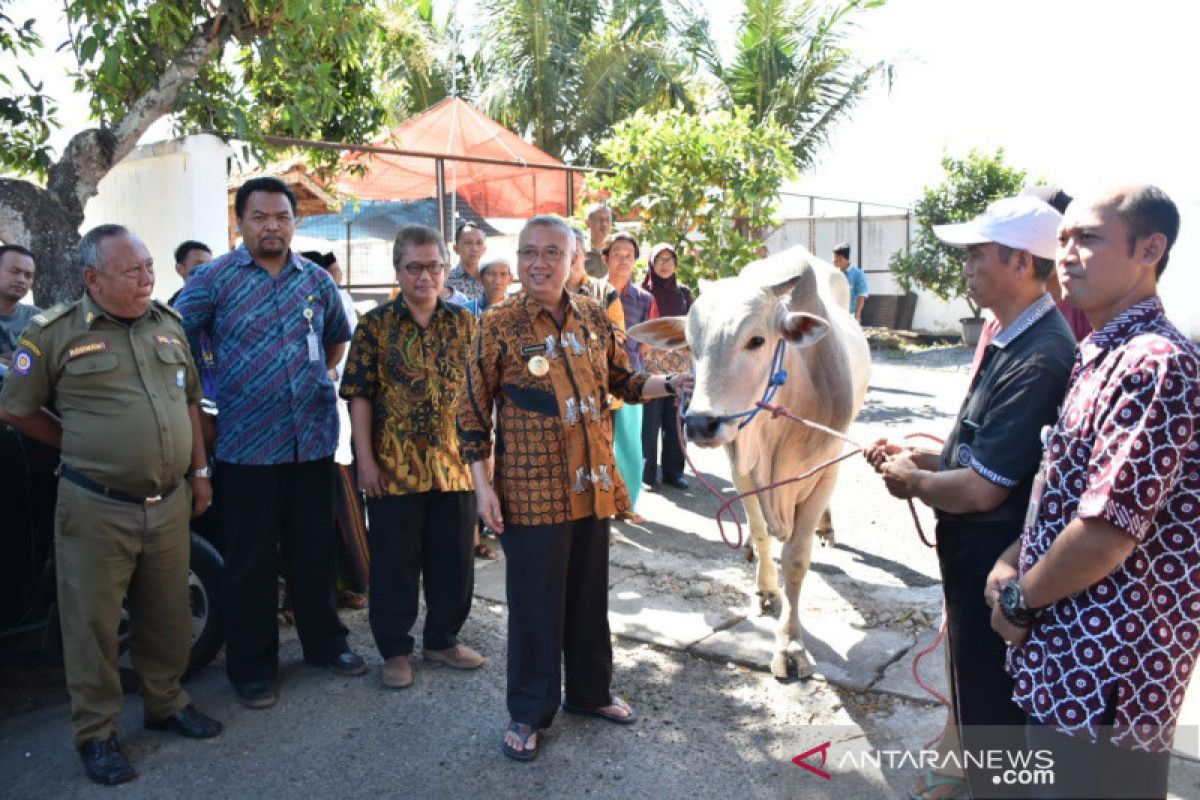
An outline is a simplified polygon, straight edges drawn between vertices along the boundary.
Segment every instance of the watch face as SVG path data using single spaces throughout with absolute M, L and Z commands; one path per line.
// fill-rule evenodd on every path
M 1016 582 L 1010 582 L 1003 587 L 1001 593 L 1000 600 L 1003 607 L 1011 611 L 1018 609 L 1021 605 L 1021 598 Z

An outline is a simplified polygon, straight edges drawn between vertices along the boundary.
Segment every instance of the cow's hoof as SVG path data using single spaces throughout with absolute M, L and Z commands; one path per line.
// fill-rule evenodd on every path
M 764 592 L 760 591 L 758 593 L 758 612 L 760 616 L 777 616 L 780 610 L 781 604 L 781 598 L 779 594 L 774 592 Z
M 799 680 L 806 680 L 812 678 L 814 671 L 814 666 L 806 651 L 802 650 L 791 653 L 791 659 L 794 665 L 795 677 Z
M 790 661 L 786 652 L 776 652 L 772 659 L 770 667 L 772 676 L 778 680 L 784 681 L 791 678 L 789 667 Z
M 834 548 L 837 544 L 835 530 L 831 528 L 821 528 L 816 530 L 816 534 L 820 539 L 822 546 Z

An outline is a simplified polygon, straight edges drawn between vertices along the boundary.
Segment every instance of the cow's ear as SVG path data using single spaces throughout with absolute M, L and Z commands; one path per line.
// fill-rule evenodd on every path
M 670 316 L 649 320 L 638 324 L 628 329 L 627 334 L 634 339 L 660 349 L 669 350 L 677 349 L 687 345 L 686 332 L 686 317 L 680 316 Z
M 796 285 L 800 282 L 802 275 L 795 274 L 783 281 L 772 285 L 770 289 L 776 297 L 781 298 L 789 297 Z
M 814 344 L 826 335 L 829 330 L 829 324 L 823 318 L 804 312 L 790 312 L 785 315 L 782 328 L 783 337 L 792 344 L 804 347 Z

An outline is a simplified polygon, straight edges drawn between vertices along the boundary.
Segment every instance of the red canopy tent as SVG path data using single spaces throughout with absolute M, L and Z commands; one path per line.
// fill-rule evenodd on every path
M 404 150 L 405 154 L 351 151 L 342 158 L 343 165 L 364 167 L 362 174 L 344 172 L 337 182 L 337 191 L 356 198 L 382 200 L 410 200 L 458 194 L 483 217 L 527 217 L 543 213 L 568 214 L 574 209 L 568 195 L 578 193 L 580 180 L 563 163 L 519 137 L 459 98 L 447 98 L 422 114 L 392 129 L 388 134 L 373 142 L 371 146 Z M 489 162 L 455 160 L 453 156 L 493 160 Z M 554 168 L 534 168 L 523 164 L 536 165 Z

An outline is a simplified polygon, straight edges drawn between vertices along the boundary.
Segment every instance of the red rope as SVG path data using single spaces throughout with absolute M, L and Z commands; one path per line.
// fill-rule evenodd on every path
M 763 410 L 770 411 L 773 419 L 783 416 L 793 421 L 842 440 L 852 446 L 851 450 L 837 457 L 824 461 L 801 475 L 781 480 L 760 488 L 756 488 L 722 501 L 716 515 L 716 519 L 722 540 L 732 549 L 739 549 L 744 541 L 743 525 L 731 509 L 734 503 L 747 497 L 765 492 L 778 487 L 807 479 L 817 473 L 856 454 L 863 452 L 865 448 L 841 432 L 810 420 L 797 416 L 782 406 L 758 401 L 757 406 Z M 915 656 L 912 663 L 912 672 L 917 685 L 950 709 L 950 701 L 937 690 L 925 682 L 919 674 L 919 663 L 922 658 L 936 650 L 943 640 L 946 628 L 946 616 L 943 612 L 943 619 L 934 641 Z M 721 502 L 721 492 L 702 476 L 691 459 L 683 429 L 681 413 L 675 413 L 679 440 L 688 464 L 698 481 Z M 911 498 L 907 501 L 918 535 L 923 543 L 930 548 L 936 547 L 926 536 L 918 516 L 914 502 Z M 736 544 L 730 541 L 725 532 L 722 516 L 728 510 L 736 527 L 738 535 Z M 907 439 L 922 438 L 943 442 L 938 437 L 922 433 L 916 433 L 903 437 Z M 677 397 L 676 402 L 678 412 L 682 399 Z

